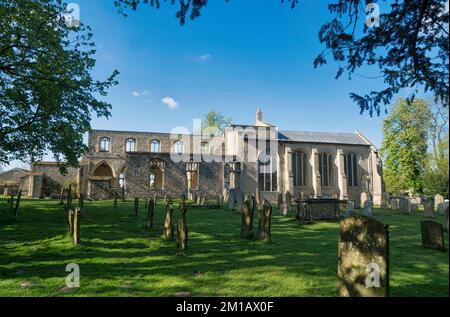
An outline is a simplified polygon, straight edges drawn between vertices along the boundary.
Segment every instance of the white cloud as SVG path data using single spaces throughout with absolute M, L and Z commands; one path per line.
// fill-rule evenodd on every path
M 111 61 L 114 61 L 114 59 L 111 55 L 107 54 L 103 54 L 103 57 Z
M 180 104 L 171 97 L 166 97 L 161 100 L 161 101 L 164 105 L 168 106 L 170 109 L 174 109 L 178 107 L 179 105 Z
M 148 95 L 150 93 L 148 92 L 150 91 L 146 90 L 142 92 L 142 96 Z
M 209 60 L 212 59 L 212 55 L 210 54 L 203 54 L 205 55 L 198 56 L 197 59 L 203 61 Z
M 131 94 L 135 97 L 139 97 L 140 95 L 141 94 L 137 91 L 133 91 Z
M 141 92 L 140 92 L 136 90 L 137 91 L 133 91 L 131 94 L 135 97 L 139 97 L 148 95 L 150 93 L 149 90 L 145 90 Z

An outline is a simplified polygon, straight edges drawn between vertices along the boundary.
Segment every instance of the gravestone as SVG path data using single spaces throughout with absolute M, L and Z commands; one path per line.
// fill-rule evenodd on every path
M 266 200 L 263 206 L 262 205 L 259 211 L 259 221 L 257 233 L 257 240 L 266 241 L 271 241 L 271 221 L 272 207 L 268 201 Z
M 19 190 L 16 201 L 16 203 L 14 211 L 14 216 L 15 220 L 17 220 L 19 216 L 19 211 L 21 198 L 22 194 L 22 190 Z
M 389 297 L 389 235 L 388 226 L 381 223 L 373 218 L 361 216 L 362 217 L 350 217 L 345 219 L 340 222 L 340 227 L 338 265 L 339 293 L 341 297 Z
M 287 216 L 291 208 L 291 199 L 292 199 L 291 195 L 289 191 L 287 191 L 284 196 L 283 211 L 283 215 Z
M 243 211 L 244 201 L 244 195 L 241 190 L 239 190 L 235 192 L 237 197 L 237 208 L 240 213 L 244 212 Z
M 441 250 L 441 251 L 445 250 L 444 241 L 444 236 L 443 229 L 442 225 L 436 222 L 427 220 L 428 221 L 421 221 L 422 246 L 425 248 L 432 249 Z
M 417 199 L 411 199 L 410 202 L 410 211 L 413 212 L 417 212 L 419 211 L 419 207 L 420 203 L 419 204 Z
M 64 197 L 65 189 L 63 185 L 61 188 L 60 197 L 59 197 L 60 199 L 60 203 L 58 204 L 63 205 L 64 203 Z
M 147 211 L 147 217 L 146 228 L 153 228 L 154 210 L 154 202 L 151 198 L 148 204 Z
M 390 194 L 385 192 L 381 195 L 380 209 L 389 209 Z
M 352 217 L 354 214 L 354 203 L 353 201 L 349 201 L 348 200 L 347 205 L 346 217 Z
M 241 238 L 245 239 L 249 239 L 253 237 L 252 227 L 253 225 L 253 214 L 252 203 L 250 199 L 249 199 L 244 202 L 243 206 L 243 210 L 241 220 L 241 228 L 240 232 Z
M 368 217 L 372 217 L 373 215 L 373 203 L 371 199 L 367 199 L 364 203 L 364 215 Z
M 449 229 L 449 207 L 448 205 L 445 211 L 445 215 L 444 228 L 448 233 Z
M 183 251 L 186 251 L 188 246 L 188 229 L 187 225 L 186 216 L 187 210 L 184 197 L 181 200 L 179 208 L 180 215 L 179 213 L 178 229 L 177 246 L 177 247 Z
M 277 199 L 277 207 L 279 210 L 280 215 L 282 212 L 283 198 L 283 194 L 281 193 L 279 193 Z
M 80 193 L 79 198 L 78 204 L 79 203 L 80 216 L 83 217 L 84 213 L 84 194 Z
M 74 232 L 74 213 L 75 213 L 73 209 L 69 209 L 68 212 L 68 234 L 72 239 Z
M 400 210 L 402 213 L 409 214 L 411 211 L 411 207 L 409 199 L 406 197 L 401 197 L 400 200 Z
M 391 210 L 399 210 L 400 206 L 400 198 L 398 197 L 391 197 L 390 204 Z
M 434 197 L 435 206 L 435 210 L 440 213 L 444 211 L 443 205 L 444 203 L 444 197 L 442 195 L 438 194 Z
M 114 208 L 117 208 L 118 192 L 116 190 L 115 194 L 114 203 Z
M 138 216 L 139 204 L 139 198 L 135 197 L 137 198 L 134 199 L 133 212 L 134 217 L 137 217 Z
M 369 200 L 369 195 L 368 193 L 363 191 L 360 196 L 360 204 L 363 206 L 365 206 L 365 202 L 368 198 Z
M 435 218 L 434 207 L 435 206 L 434 199 L 432 198 L 426 198 L 423 200 L 424 210 L 424 217 L 433 218 Z
M 169 198 L 167 205 L 166 206 L 166 216 L 164 228 L 164 236 L 165 240 L 170 241 L 174 240 L 173 239 L 174 226 L 173 225 L 173 209 L 172 202 Z
M 78 245 L 80 241 L 80 215 L 79 208 L 75 208 L 74 210 L 73 231 L 73 241 L 75 245 Z

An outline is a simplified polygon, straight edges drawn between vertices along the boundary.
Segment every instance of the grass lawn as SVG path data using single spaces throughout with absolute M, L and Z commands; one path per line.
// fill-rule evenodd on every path
M 130 217 L 132 210 L 132 202 L 119 203 L 117 210 L 112 207 L 112 201 L 85 202 L 86 215 L 81 221 L 81 245 L 74 247 L 67 234 L 67 218 L 63 207 L 58 205 L 58 201 L 44 200 L 22 200 L 19 221 L 13 221 L 5 197 L 0 200 L 0 296 L 173 296 L 178 292 L 189 292 L 193 296 L 337 296 L 337 248 L 339 224 L 330 222 L 303 225 L 293 220 L 294 212 L 287 217 L 280 216 L 275 209 L 272 221 L 272 243 L 241 240 L 239 236 L 240 224 L 240 214 L 227 210 L 188 210 L 189 248 L 186 256 L 177 256 L 176 242 L 164 242 L 161 237 L 165 212 L 161 202 L 157 205 L 154 230 L 144 229 L 146 213 L 142 202 L 138 218 Z M 421 245 L 420 228 L 421 214 L 402 215 L 398 212 L 375 209 L 375 217 L 382 222 L 390 225 L 391 296 L 448 296 L 449 268 L 448 251 L 444 252 L 423 249 Z M 81 288 L 70 292 L 63 292 L 66 277 L 65 266 L 70 263 L 79 263 L 81 274 Z M 174 213 L 175 225 L 178 214 L 177 206 Z M 436 219 L 443 224 L 443 215 Z M 25 282 L 29 282 L 28 287 L 20 286 Z M 444 239 L 448 247 L 448 233 Z

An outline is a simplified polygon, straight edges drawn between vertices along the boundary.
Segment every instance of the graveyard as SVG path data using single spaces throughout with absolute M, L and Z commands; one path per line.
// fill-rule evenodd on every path
M 79 220 L 78 244 L 68 233 L 68 212 L 58 200 L 21 198 L 20 213 L 11 214 L 11 205 L 5 196 L 0 198 L 0 296 L 67 296 L 71 297 L 100 296 L 162 296 L 166 297 L 181 296 L 241 296 L 245 297 L 262 296 L 277 297 L 338 296 L 338 257 L 339 221 L 332 220 L 307 223 L 297 222 L 294 207 L 285 216 L 274 207 L 271 217 L 270 242 L 249 238 L 248 226 L 252 220 L 254 233 L 258 223 L 258 214 L 253 212 L 253 219 L 249 219 L 249 206 L 244 206 L 244 214 L 225 208 L 200 208 L 187 201 L 183 216 L 186 221 L 179 224 L 179 200 L 174 200 L 171 224 L 166 220 L 166 206 L 162 199 L 158 199 L 150 217 L 142 199 L 137 209 L 132 199 L 125 201 L 84 201 L 83 212 Z M 395 210 L 380 209 L 374 206 L 372 217 L 389 226 L 390 272 L 390 296 L 448 296 L 449 267 L 448 250 L 448 232 L 444 233 L 446 250 L 442 251 L 423 248 L 421 238 L 421 221 L 425 220 L 422 207 L 408 214 Z M 66 288 L 66 264 L 75 263 L 80 266 L 80 287 L 73 289 Z M 177 228 L 182 223 L 183 233 L 189 236 L 189 243 L 180 252 Z M 444 223 L 444 215 L 436 212 L 435 222 Z M 355 213 L 362 216 L 364 210 L 358 209 Z M 165 233 L 172 234 L 172 239 L 166 239 Z M 175 231 L 167 232 L 171 225 L 175 227 Z M 341 209 L 341 216 L 345 215 L 345 210 Z M 72 204 L 79 205 L 75 198 Z

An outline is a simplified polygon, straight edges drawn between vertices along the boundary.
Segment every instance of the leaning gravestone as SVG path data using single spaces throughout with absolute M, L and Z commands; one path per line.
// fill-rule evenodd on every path
M 372 217 L 373 215 L 373 203 L 371 199 L 367 199 L 364 203 L 364 215 L 368 217 Z
M 253 234 L 252 230 L 253 222 L 253 213 L 252 204 L 250 200 L 249 199 L 244 202 L 242 215 L 241 224 L 241 230 L 240 232 L 241 238 L 246 239 L 252 238 Z
M 338 264 L 339 294 L 343 297 L 389 297 L 389 235 L 388 226 L 381 223 L 370 217 L 362 217 L 352 217 L 344 219 L 340 223 L 339 249 Z
M 347 205 L 346 217 L 352 217 L 354 214 L 354 203 L 353 201 L 349 201 L 348 200 Z
M 435 218 L 434 207 L 435 206 L 433 198 L 426 198 L 423 200 L 424 210 L 424 217 L 433 218 Z
M 279 193 L 277 199 L 277 208 L 279 211 L 281 215 L 282 212 L 283 198 L 283 194 L 281 193 Z
M 390 194 L 385 192 L 381 195 L 380 209 L 389 209 Z
M 443 229 L 442 225 L 436 222 L 432 221 L 421 221 L 422 246 L 425 248 L 432 249 L 441 250 L 445 250 Z
M 402 213 L 409 214 L 411 211 L 411 207 L 409 199 L 406 197 L 401 197 L 400 202 L 400 210 Z
M 170 241 L 174 240 L 173 239 L 174 226 L 173 225 L 173 209 L 172 202 L 169 198 L 167 205 L 166 206 L 166 218 L 164 228 L 164 236 L 165 240 Z

